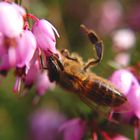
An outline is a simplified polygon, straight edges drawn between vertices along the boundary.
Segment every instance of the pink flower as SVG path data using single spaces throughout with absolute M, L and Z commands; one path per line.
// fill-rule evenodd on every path
M 117 135 L 110 140 L 130 140 L 130 139 L 122 135 Z
M 134 112 L 136 116 L 140 119 L 140 86 L 137 85 L 133 83 L 129 92 L 127 96 L 127 98 L 132 107 Z
M 34 36 L 31 31 L 27 30 L 24 30 L 20 36 L 18 37 L 17 38 L 17 45 L 18 45 L 16 49 L 16 59 L 17 63 L 16 66 L 18 67 L 29 66 L 31 60 L 35 52 L 36 48 L 36 40 Z
M 10 67 L 8 56 L 6 48 L 4 46 L 4 37 L 1 33 L 0 38 L 0 71 L 3 70 L 8 70 Z
M 115 31 L 113 35 L 113 46 L 115 51 L 116 49 L 119 50 L 127 50 L 133 47 L 134 47 L 136 40 L 136 38 L 134 32 L 130 29 L 122 29 Z
M 130 110 L 128 111 L 133 111 L 136 116 L 140 119 L 140 86 L 137 80 L 132 73 L 126 70 L 122 69 L 122 70 L 115 71 L 112 75 L 110 79 L 112 83 L 114 83 L 119 90 L 122 91 L 123 94 L 127 97 L 128 103 L 129 104 L 125 103 L 130 106 Z M 119 107 L 120 110 L 124 110 L 123 109 L 122 105 L 121 107 Z
M 132 83 L 136 83 L 134 84 L 139 85 L 137 80 L 132 73 L 124 69 L 120 69 L 122 70 L 118 70 L 113 73 L 110 78 L 110 81 L 115 85 L 116 85 L 117 88 L 122 91 L 123 94 L 126 95 L 129 93 Z
M 6 37 L 2 35 L 0 37 L 0 56 L 1 62 L 0 69 L 3 69 L 3 65 L 7 65 L 7 69 L 8 68 L 14 67 L 16 64 L 16 49 L 17 45 L 16 38 L 12 38 Z M 6 63 L 7 61 L 7 64 Z
M 66 120 L 64 116 L 58 112 L 56 112 L 52 110 L 42 109 L 43 110 L 38 110 L 34 113 L 31 115 L 30 120 L 30 127 L 29 125 L 30 131 L 30 138 L 31 136 L 30 140 L 55 140 L 59 138 L 59 134 L 58 130 L 61 124 Z
M 5 35 L 5 36 L 10 37 L 12 38 L 17 36 L 21 33 L 23 29 L 23 25 L 24 23 L 22 15 L 13 7 L 15 6 L 12 6 L 12 4 L 5 2 L 0 2 L 0 23 L 1 21 L 0 26 L 0 32 Z
M 38 47 L 45 51 L 49 50 L 53 52 L 54 54 L 56 51 L 56 46 L 55 48 L 56 43 L 55 32 L 58 37 L 59 37 L 59 36 L 56 29 L 53 26 L 53 25 L 46 20 L 43 19 L 41 20 L 36 21 L 32 28 L 33 33 L 35 36 L 37 41 Z
M 5 53 L 0 59 L 1 63 L 0 64 L 0 71 L 6 70 L 7 71 L 11 68 L 10 63 L 8 57 L 7 53 L 6 55 Z
M 13 2 L 12 4 L 11 2 L 11 4 L 17 11 L 21 16 L 25 16 L 26 12 L 24 8 L 17 4 Z
M 55 85 L 55 83 L 50 82 L 47 74 L 47 71 L 43 71 L 45 72 L 40 72 L 38 76 L 37 77 L 36 82 L 36 86 L 37 94 L 41 96 L 45 94 L 45 92 L 46 92 L 51 89 L 54 89 Z
M 28 71 L 30 67 L 30 62 L 33 57 L 34 54 L 36 49 L 36 41 L 34 36 L 31 31 L 27 30 L 24 30 L 21 35 L 16 38 L 17 44 L 16 48 L 14 48 L 15 53 L 16 54 L 12 55 L 16 57 L 16 83 L 15 83 L 13 91 L 16 93 L 16 92 L 20 91 L 20 87 L 22 78 L 23 75 L 27 74 Z
M 27 74 L 24 79 L 24 81 L 25 87 L 29 88 L 30 87 L 34 84 L 36 80 L 38 75 L 39 75 L 40 70 L 39 66 L 39 62 L 37 60 L 34 65 L 31 66 Z
M 63 140 L 73 140 L 71 139 L 76 140 L 81 140 L 83 137 L 85 133 L 86 129 L 86 121 L 84 121 L 78 118 L 77 118 L 70 120 L 62 124 L 60 128 L 59 127 L 59 132 L 62 133 Z

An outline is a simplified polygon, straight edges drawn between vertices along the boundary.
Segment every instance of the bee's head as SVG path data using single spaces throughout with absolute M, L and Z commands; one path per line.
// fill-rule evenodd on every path
M 57 56 L 53 54 L 49 56 L 46 58 L 46 59 L 48 71 L 48 75 L 51 82 L 58 81 L 59 81 L 60 73 L 60 72 L 64 70 L 64 69 L 63 65 L 58 56 Z

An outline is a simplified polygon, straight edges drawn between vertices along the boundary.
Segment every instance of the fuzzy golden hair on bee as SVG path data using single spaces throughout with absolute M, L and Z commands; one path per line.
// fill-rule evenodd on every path
M 127 100 L 125 96 L 117 89 L 115 87 L 110 81 L 99 76 L 98 76 L 90 70 L 92 66 L 94 66 L 100 63 L 103 55 L 103 44 L 102 40 L 98 37 L 94 31 L 87 28 L 85 25 L 80 26 L 84 29 L 87 34 L 89 39 L 95 48 L 97 55 L 98 59 L 92 58 L 87 62 L 84 62 L 81 56 L 80 56 L 76 53 L 71 53 L 67 50 L 65 49 L 61 51 L 60 50 L 61 59 L 54 54 L 53 53 L 46 58 L 47 65 L 48 71 L 48 75 L 50 79 L 51 83 L 55 81 L 57 83 L 63 88 L 75 94 L 85 103 L 90 107 L 93 109 L 95 104 L 102 106 L 111 107 L 111 108 L 120 106 L 120 105 L 124 104 Z

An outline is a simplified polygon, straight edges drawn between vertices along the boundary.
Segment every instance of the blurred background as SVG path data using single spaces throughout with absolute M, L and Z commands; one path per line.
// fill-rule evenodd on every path
M 85 24 L 89 28 L 93 29 L 100 37 L 104 43 L 104 53 L 102 62 L 96 67 L 92 69 L 95 73 L 107 79 L 115 69 L 123 68 L 135 65 L 139 63 L 140 53 L 140 6 L 140 0 L 127 0 L 123 1 L 119 0 L 104 0 L 100 1 L 96 0 L 29 0 L 22 0 L 23 5 L 27 8 L 29 12 L 35 15 L 40 18 L 44 18 L 51 22 L 55 26 L 59 33 L 60 37 L 57 41 L 57 48 L 60 50 L 64 48 L 68 49 L 72 52 L 78 52 L 83 58 L 86 62 L 89 58 L 96 57 L 96 54 L 94 50 L 92 45 L 85 34 L 84 34 L 80 28 L 80 24 Z M 75 118 L 82 118 L 90 120 L 94 115 L 93 111 L 86 105 L 76 96 L 63 90 L 63 89 L 56 85 L 55 90 L 47 91 L 45 95 L 40 97 L 38 104 L 34 104 L 39 97 L 36 96 L 36 91 L 34 87 L 30 90 L 26 96 L 22 97 L 18 95 L 13 94 L 12 90 L 15 81 L 12 70 L 5 79 L 1 75 L 0 82 L 0 140 L 36 140 L 46 140 L 41 138 L 41 134 L 43 133 L 44 129 L 42 125 L 45 124 L 42 117 L 50 113 L 50 120 L 51 122 L 51 115 L 56 117 L 52 118 L 60 123 L 66 120 L 69 120 Z M 115 132 L 120 132 L 131 139 L 133 136 L 133 127 L 129 126 L 126 126 L 122 124 L 122 125 L 113 126 Z M 38 133 L 39 139 L 35 136 L 29 136 L 31 135 L 35 135 L 31 132 L 33 127 L 39 127 L 32 132 Z M 86 133 L 85 139 L 89 140 L 91 134 Z M 34 120 L 36 124 L 37 122 L 36 126 L 32 126 Z M 109 127 L 104 124 L 105 130 Z M 38 122 L 41 118 L 42 122 Z M 55 112 L 57 114 L 51 114 Z M 37 113 L 40 115 L 39 117 Z M 48 131 L 48 133 L 52 133 Z

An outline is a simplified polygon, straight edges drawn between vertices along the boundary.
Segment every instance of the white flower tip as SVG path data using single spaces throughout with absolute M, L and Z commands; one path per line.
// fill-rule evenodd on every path
M 16 77 L 16 80 L 13 90 L 14 93 L 18 93 L 20 91 L 21 83 L 21 77 Z

